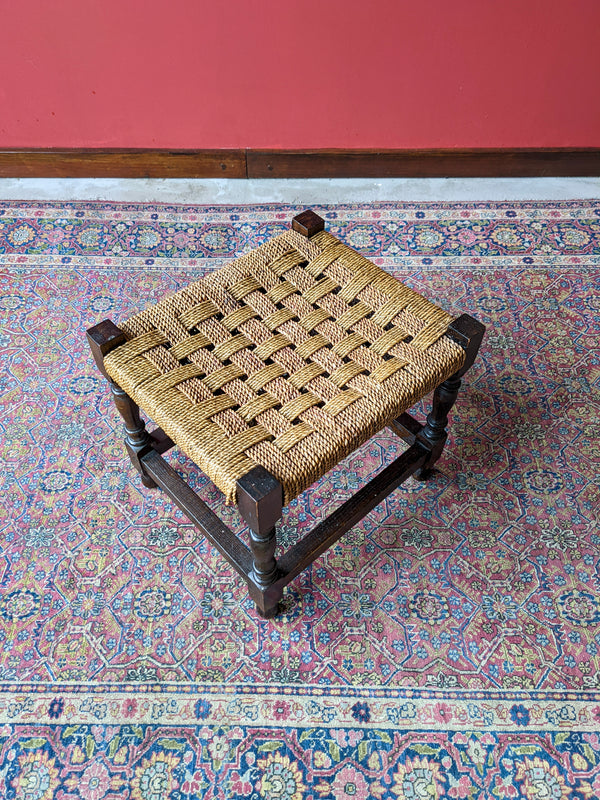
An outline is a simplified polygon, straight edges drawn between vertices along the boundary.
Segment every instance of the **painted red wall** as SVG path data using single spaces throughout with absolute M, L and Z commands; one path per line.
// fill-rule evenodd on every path
M 281 148 L 358 147 L 403 148 L 600 146 L 600 3 L 596 0 L 339 0 L 131 0 L 0 0 L 0 147 Z

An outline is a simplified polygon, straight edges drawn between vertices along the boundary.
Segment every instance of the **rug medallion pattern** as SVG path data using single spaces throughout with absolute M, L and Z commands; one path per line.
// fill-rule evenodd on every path
M 298 800 L 305 798 L 598 798 L 600 787 L 600 202 L 382 204 L 315 207 L 333 234 L 454 314 L 468 311 L 489 326 L 479 360 L 468 375 L 453 416 L 448 446 L 431 481 L 405 483 L 288 587 L 283 616 L 270 622 L 256 616 L 240 578 L 162 493 L 143 488 L 125 457 L 118 417 L 87 351 L 84 330 L 104 318 L 122 319 L 285 229 L 298 209 L 290 206 L 182 206 L 88 203 L 0 202 L 0 796 L 25 800 L 186 800 L 199 797 Z M 280 527 L 280 547 L 287 547 L 403 450 L 400 440 L 385 430 L 291 504 Z M 210 482 L 177 450 L 167 457 L 226 523 L 244 537 L 241 521 Z

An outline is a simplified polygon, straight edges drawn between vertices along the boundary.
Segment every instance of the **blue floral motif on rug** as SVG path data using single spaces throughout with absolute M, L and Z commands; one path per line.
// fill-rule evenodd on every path
M 387 204 L 317 207 L 331 232 L 452 313 L 471 312 L 489 327 L 480 358 L 469 374 L 452 419 L 448 446 L 431 481 L 405 483 L 289 586 L 282 617 L 267 622 L 256 615 L 242 581 L 164 495 L 141 486 L 125 455 L 119 421 L 85 345 L 84 329 L 108 316 L 117 321 L 285 229 L 298 208 L 287 206 L 182 206 L 93 203 L 0 202 L 0 796 L 22 800 L 137 800 L 359 798 L 600 798 L 600 202 Z M 401 442 L 388 430 L 373 439 L 290 505 L 279 528 L 280 547 L 288 547 L 401 451 Z M 244 536 L 241 520 L 190 461 L 175 450 L 168 458 L 226 523 Z

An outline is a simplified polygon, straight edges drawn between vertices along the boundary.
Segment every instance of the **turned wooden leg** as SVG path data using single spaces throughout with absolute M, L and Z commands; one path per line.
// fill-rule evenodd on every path
M 434 392 L 431 412 L 427 415 L 426 424 L 416 439 L 430 450 L 430 455 L 425 464 L 414 476 L 419 480 L 425 480 L 430 476 L 432 467 L 441 455 L 447 438 L 446 427 L 448 423 L 448 416 L 457 398 L 462 381 L 462 377 L 472 365 L 478 353 L 485 330 L 485 326 L 468 315 L 464 314 L 453 322 L 448 331 L 448 335 L 456 341 L 465 351 L 466 356 L 463 366 L 453 375 L 436 388 Z
M 453 376 L 440 385 L 434 392 L 431 411 L 426 418 L 426 423 L 423 429 L 417 437 L 418 441 L 430 448 L 430 455 L 425 465 L 414 476 L 419 480 L 426 480 L 431 474 L 432 466 L 440 457 L 447 438 L 446 428 L 448 421 L 448 415 L 457 398 L 461 382 L 460 378 Z
M 88 342 L 97 366 L 100 371 L 109 382 L 116 407 L 123 420 L 126 433 L 125 444 L 133 466 L 140 472 L 143 485 L 149 488 L 153 488 L 157 485 L 154 481 L 146 472 L 140 459 L 143 454 L 152 446 L 150 437 L 140 416 L 139 408 L 131 398 L 111 378 L 107 372 L 104 363 L 104 357 L 114 349 L 127 341 L 125 334 L 110 320 L 105 320 L 87 331 Z
M 143 485 L 149 488 L 154 488 L 158 485 L 146 472 L 140 458 L 152 446 L 150 436 L 146 430 L 144 421 L 140 417 L 139 408 L 124 390 L 111 381 L 111 389 L 116 407 L 123 420 L 126 434 L 125 445 L 132 464 L 140 473 Z
M 262 467 L 258 466 L 237 481 L 237 494 L 238 510 L 250 529 L 250 547 L 253 559 L 253 566 L 249 578 L 249 592 L 256 605 L 258 613 L 265 618 L 274 617 L 277 613 L 283 590 L 279 584 L 275 585 L 279 575 L 275 552 L 277 543 L 275 526 L 281 515 L 283 503 L 283 493 L 281 484 Z

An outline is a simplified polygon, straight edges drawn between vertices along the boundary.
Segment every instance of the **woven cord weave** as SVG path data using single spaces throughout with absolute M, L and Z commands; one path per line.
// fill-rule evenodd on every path
M 309 239 L 290 230 L 119 325 L 129 340 L 105 357 L 106 371 L 224 493 L 229 503 L 236 501 L 236 480 L 260 464 L 283 484 L 286 504 L 462 365 L 465 352 L 445 334 L 452 317 L 325 231 Z

